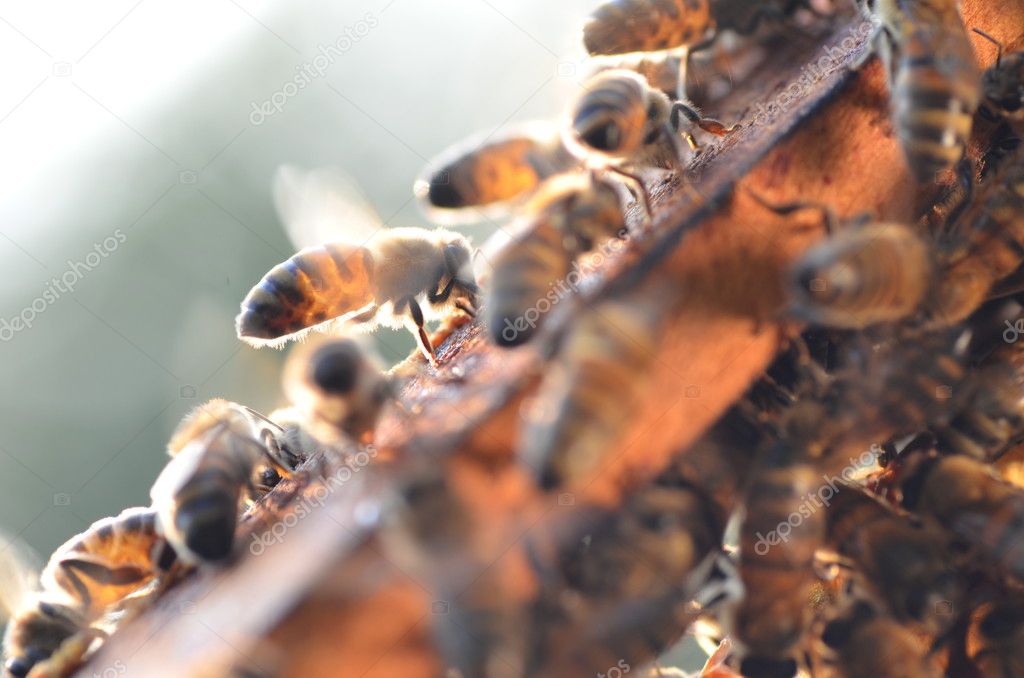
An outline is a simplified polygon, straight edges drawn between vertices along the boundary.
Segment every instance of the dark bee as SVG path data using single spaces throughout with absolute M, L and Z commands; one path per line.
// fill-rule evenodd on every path
M 1024 120 L 1024 51 L 1017 51 L 1004 55 L 1003 45 L 985 32 L 975 28 L 974 32 L 996 45 L 998 51 L 995 64 L 982 74 L 982 91 L 984 98 L 983 110 L 989 118 L 1017 121 Z
M 623 207 L 615 187 L 588 174 L 573 174 L 552 178 L 528 204 L 522 233 L 500 251 L 495 262 L 486 310 L 485 323 L 493 342 L 501 346 L 515 346 L 530 340 L 539 325 L 544 313 L 573 291 L 568 279 L 573 261 L 590 250 L 599 242 L 626 234 Z
M 866 4 L 881 24 L 877 38 L 882 58 L 890 72 L 891 97 L 896 131 L 911 170 L 919 181 L 933 181 L 936 172 L 952 167 L 962 156 L 971 131 L 972 119 L 981 99 L 981 74 L 975 62 L 973 50 L 960 14 L 958 0 L 868 0 Z
M 834 655 L 834 675 L 850 678 L 877 676 L 881 678 L 903 678 L 907 676 L 939 678 L 942 673 L 929 656 L 927 646 L 910 630 L 888 617 L 881 614 L 864 601 L 857 601 L 843 614 L 829 623 L 822 634 L 822 642 Z
M 974 613 L 969 644 L 969 654 L 980 675 L 986 678 L 1007 678 L 1024 675 L 1024 604 L 1018 599 L 1010 599 L 986 605 Z

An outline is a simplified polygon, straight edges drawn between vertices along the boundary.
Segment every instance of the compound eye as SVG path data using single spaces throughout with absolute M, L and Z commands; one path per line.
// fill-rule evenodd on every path
M 26 678 L 33 665 L 26 657 L 11 657 L 5 664 L 5 671 L 15 678 Z

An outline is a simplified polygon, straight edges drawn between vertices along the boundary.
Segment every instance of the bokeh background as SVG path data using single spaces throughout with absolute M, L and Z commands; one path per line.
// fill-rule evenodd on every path
M 0 1 L 0 265 L 5 274 L 0 299 L 0 528 L 44 555 L 95 520 L 148 501 L 148 488 L 165 461 L 165 441 L 185 412 L 211 397 L 224 397 L 267 411 L 280 403 L 278 372 L 284 353 L 250 348 L 235 340 L 233 322 L 240 300 L 264 272 L 294 252 L 270 203 L 272 171 L 281 163 L 339 166 L 358 180 L 388 225 L 427 225 L 412 199 L 411 185 L 427 159 L 470 133 L 558 113 L 583 74 L 579 29 L 593 0 L 307 0 L 295 3 L 248 0 L 54 0 L 34 2 Z M 406 332 L 381 332 L 381 352 L 393 362 L 414 346 Z M 495 225 L 487 223 L 465 230 L 480 242 Z

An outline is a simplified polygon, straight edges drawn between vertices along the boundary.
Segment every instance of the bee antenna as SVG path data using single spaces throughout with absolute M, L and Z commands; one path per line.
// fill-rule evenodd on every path
M 1000 67 L 1003 54 L 1003 44 L 998 40 L 989 34 L 978 28 L 972 28 L 972 31 L 985 39 L 997 47 L 997 58 L 995 64 L 996 68 Z
M 781 216 L 785 216 L 802 210 L 811 209 L 821 211 L 827 230 L 834 233 L 837 220 L 831 207 L 822 203 L 806 201 L 801 201 L 782 204 L 776 204 L 769 201 L 752 189 L 748 188 L 745 191 L 757 202 L 767 209 Z

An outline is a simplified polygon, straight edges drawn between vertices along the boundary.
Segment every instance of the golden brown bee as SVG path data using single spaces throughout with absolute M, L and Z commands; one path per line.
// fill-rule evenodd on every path
M 987 112 L 989 117 L 1018 121 L 1024 120 L 1024 51 L 1016 51 L 1006 55 L 1000 42 L 980 29 L 974 28 L 974 32 L 996 45 L 998 50 L 995 64 L 982 74 L 982 91 L 984 98 L 983 112 Z
M 530 194 L 547 178 L 578 168 L 580 163 L 566 150 L 556 125 L 544 122 L 533 122 L 509 127 L 508 131 L 476 134 L 451 147 L 430 162 L 414 185 L 414 191 L 426 216 L 440 223 L 451 224 L 466 221 L 477 221 L 502 214 L 518 199 Z
M 856 569 L 854 577 L 862 577 L 867 586 L 898 622 L 914 621 L 937 633 L 945 630 L 953 621 L 952 609 L 958 604 L 955 575 L 949 564 L 942 535 L 936 529 L 913 522 L 908 516 L 901 515 L 862 490 L 841 484 L 829 503 L 827 514 L 827 532 L 829 541 L 841 555 L 851 560 Z
M 606 452 L 627 423 L 635 398 L 642 390 L 657 343 L 659 328 L 671 293 L 667 291 L 658 298 L 623 298 L 602 302 L 578 319 L 563 342 L 559 356 L 542 381 L 536 403 L 527 417 L 520 438 L 521 459 L 536 472 L 543 487 L 548 489 L 577 481 L 591 472 L 604 460 Z
M 990 461 L 997 459 L 1024 438 L 1024 394 L 1021 387 L 1020 374 L 1006 374 L 1007 365 L 1003 364 L 977 372 L 974 378 L 981 384 L 967 405 L 953 417 L 947 425 L 931 428 L 936 438 L 936 448 L 944 454 L 963 454 L 979 460 Z
M 433 349 L 424 327 L 426 320 L 445 317 L 454 307 L 470 315 L 474 315 L 478 289 L 472 269 L 471 246 L 464 236 L 440 229 L 401 228 L 383 229 L 379 217 L 371 216 L 357 204 L 355 189 L 337 174 L 302 174 L 284 167 L 277 176 L 277 205 L 289 228 L 326 234 L 332 225 L 339 226 L 331 240 L 321 240 L 322 244 L 304 249 L 269 271 L 244 299 L 235 325 L 239 338 L 254 346 L 280 346 L 315 329 L 325 330 L 338 323 L 356 329 L 373 329 L 378 323 L 393 327 L 407 326 L 418 339 L 423 354 L 433 363 Z
M 834 653 L 834 675 L 850 678 L 858 678 L 864 676 L 876 676 L 880 678 L 900 678 L 911 676 L 922 678 L 938 678 L 943 674 L 928 655 L 928 648 L 913 632 L 892 619 L 881 614 L 863 601 L 853 603 L 850 609 L 827 625 L 822 635 L 823 644 Z
M 930 517 L 961 540 L 970 545 L 983 562 L 1019 579 L 1024 577 L 1024 492 L 999 478 L 990 467 L 982 462 L 962 456 L 935 457 L 918 451 L 905 461 L 900 473 L 900 486 L 903 504 L 907 509 Z
M 890 72 L 891 97 L 896 131 L 911 170 L 919 181 L 933 181 L 936 172 L 952 167 L 962 156 L 971 131 L 973 117 L 981 99 L 981 74 L 975 62 L 973 50 L 960 14 L 958 0 L 868 0 L 867 5 L 881 25 L 877 37 L 882 58 Z
M 579 283 L 570 276 L 574 260 L 610 238 L 626 236 L 626 228 L 622 202 L 614 186 L 587 173 L 560 175 L 548 180 L 526 207 L 522 233 L 499 252 L 495 261 L 485 312 L 485 322 L 491 339 L 496 345 L 509 347 L 520 345 L 531 338 L 547 312 L 564 298 L 572 294 L 574 285 Z
M 382 372 L 372 352 L 355 339 L 341 338 L 308 343 L 298 347 L 290 354 L 285 366 L 283 380 L 285 394 L 298 411 L 302 426 L 311 430 L 316 438 L 330 442 L 340 434 L 357 441 L 375 426 L 379 414 L 386 401 L 393 396 L 393 385 Z
M 821 474 L 806 459 L 807 451 L 800 449 L 806 437 L 802 434 L 773 442 L 763 453 L 760 469 L 754 471 L 747 493 L 744 516 L 740 529 L 740 572 L 745 594 L 734 613 L 731 625 L 734 640 L 742 651 L 741 672 L 745 675 L 766 675 L 793 676 L 797 670 L 796 653 L 810 624 L 813 609 L 810 604 L 817 581 L 813 568 L 815 552 L 823 544 L 825 533 L 825 514 L 816 503 L 824 482 Z
M 907 227 L 897 223 L 873 223 L 862 225 L 851 225 L 809 249 L 790 268 L 790 311 L 804 321 L 839 328 L 862 328 L 874 324 L 902 319 L 914 313 L 920 306 L 929 290 L 933 268 L 931 251 L 928 244 Z
M 279 474 L 287 474 L 305 452 L 287 449 L 282 436 L 283 429 L 252 410 L 224 400 L 214 399 L 192 411 L 181 423 L 169 442 L 168 450 L 172 458 L 153 484 L 150 494 L 158 519 L 158 528 L 183 562 L 191 564 L 223 561 L 231 556 L 237 522 L 244 498 L 243 491 L 253 492 L 261 469 L 268 466 Z
M 1015 152 L 984 182 L 973 198 L 936 239 L 941 272 L 929 297 L 927 312 L 932 323 L 949 325 L 963 320 L 988 299 L 995 283 L 1015 272 L 1024 261 L 1024 162 L 1024 149 Z
M 100 520 L 58 548 L 51 556 L 40 577 L 41 590 L 16 612 L 8 626 L 4 639 L 5 675 L 21 678 L 27 675 L 34 665 L 50 657 L 68 640 L 81 634 L 103 636 L 102 631 L 90 631 L 90 627 L 101 620 L 110 609 L 128 596 L 152 583 L 174 565 L 176 557 L 158 531 L 155 509 L 130 507 L 117 516 Z
M 590 55 L 619 55 L 636 52 L 658 52 L 706 45 L 705 39 L 714 31 L 732 30 L 744 34 L 751 33 L 764 18 L 783 18 L 799 7 L 807 4 L 806 0 L 771 0 L 756 2 L 743 0 L 607 0 L 594 11 L 583 29 L 584 46 Z M 681 99 L 685 94 L 685 68 L 681 68 L 676 91 Z
M 681 132 L 693 150 L 699 146 L 690 128 L 684 126 L 684 122 L 717 136 L 726 135 L 734 130 L 713 119 L 706 118 L 688 101 L 671 101 L 664 92 L 652 88 L 642 76 L 632 71 L 621 69 L 599 71 L 583 85 L 584 91 L 570 108 L 567 146 L 581 158 L 626 178 L 639 189 L 646 209 L 650 213 L 648 197 L 639 178 L 624 169 L 623 165 L 656 166 L 667 151 L 670 167 L 678 170 L 681 166 L 683 151 L 677 135 Z
M 1019 599 L 1012 599 L 982 606 L 973 616 L 968 653 L 980 675 L 986 678 L 1007 678 L 1024 675 L 1024 606 Z

